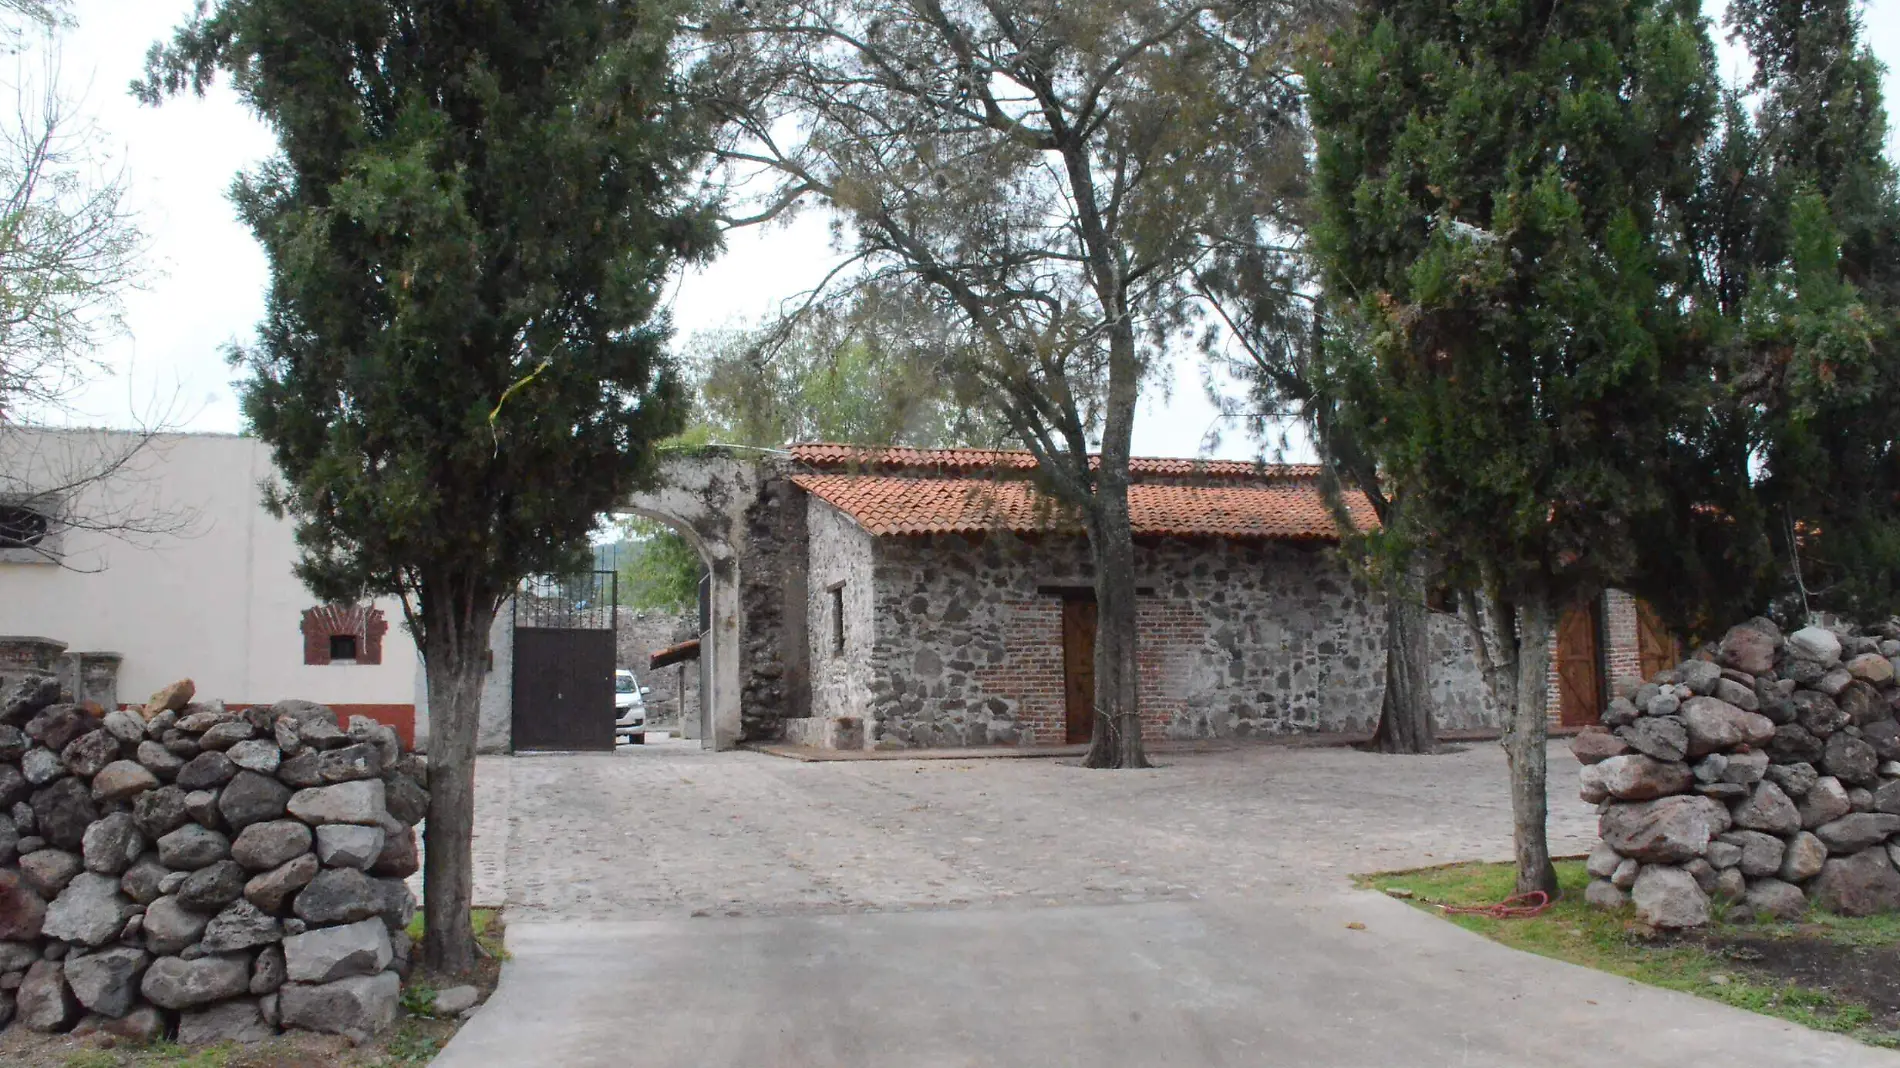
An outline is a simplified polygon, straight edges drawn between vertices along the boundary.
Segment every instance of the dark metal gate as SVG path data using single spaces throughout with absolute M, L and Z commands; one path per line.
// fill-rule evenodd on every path
M 618 577 L 612 571 L 595 571 L 568 578 L 525 581 L 514 601 L 514 667 L 512 711 L 513 747 L 519 751 L 612 750 L 615 746 L 614 724 L 615 616 Z

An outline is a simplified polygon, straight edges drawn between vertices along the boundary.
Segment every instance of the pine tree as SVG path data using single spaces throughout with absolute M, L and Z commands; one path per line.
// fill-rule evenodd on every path
M 1507 716 L 1519 890 L 1555 890 L 1545 833 L 1548 646 L 1559 609 L 1597 594 L 1632 572 L 1645 548 L 1642 521 L 1670 499 L 1672 441 L 1710 376 L 1705 346 L 1698 343 L 1701 273 L 1684 223 L 1701 183 L 1699 161 L 1719 104 L 1710 43 L 1692 0 L 1374 0 L 1307 65 L 1317 149 L 1315 245 L 1329 298 L 1360 322 L 1367 345 L 1331 347 L 1327 369 L 1358 439 L 1406 496 L 1410 516 L 1449 563 L 1483 647 L 1487 679 Z
M 474 962 L 470 915 L 474 736 L 490 623 L 522 578 L 579 566 L 595 523 L 651 470 L 652 445 L 683 425 L 681 391 L 664 353 L 663 281 L 682 258 L 709 248 L 715 235 L 682 193 L 706 139 L 669 66 L 676 12 L 665 6 L 603 0 L 412 2 L 408 0 L 220 0 L 152 51 L 139 93 L 148 102 L 207 85 L 222 70 L 277 134 L 279 153 L 236 183 L 234 199 L 271 262 L 271 288 L 257 343 L 235 352 L 246 419 L 270 448 L 283 481 L 272 500 L 298 520 L 299 574 L 320 598 L 399 595 L 426 665 L 431 725 L 423 961 L 434 969 L 462 972 Z

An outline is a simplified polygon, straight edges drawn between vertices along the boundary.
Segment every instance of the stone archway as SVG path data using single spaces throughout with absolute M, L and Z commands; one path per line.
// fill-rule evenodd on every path
M 710 449 L 663 459 L 654 486 L 631 495 L 619 510 L 663 523 L 686 538 L 700 556 L 710 575 L 710 628 L 701 635 L 701 656 L 708 666 L 700 698 L 702 744 L 711 749 L 732 749 L 742 738 L 741 562 L 746 552 L 746 512 L 759 497 L 759 465 L 721 450 Z

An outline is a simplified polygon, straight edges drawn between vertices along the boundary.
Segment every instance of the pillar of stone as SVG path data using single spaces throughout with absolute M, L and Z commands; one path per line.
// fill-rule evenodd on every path
M 31 674 L 60 674 L 61 658 L 67 647 L 65 643 L 41 636 L 0 636 L 0 689 L 7 688 L 24 676 Z
M 115 709 L 119 706 L 117 679 L 123 656 L 113 651 L 66 652 L 61 659 L 61 690 L 78 703 L 93 703 L 108 711 Z

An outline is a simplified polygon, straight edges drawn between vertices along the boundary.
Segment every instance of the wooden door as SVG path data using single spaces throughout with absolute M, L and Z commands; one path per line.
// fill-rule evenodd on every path
M 1647 680 L 1659 672 L 1673 668 L 1682 659 L 1680 644 L 1664 625 L 1652 606 L 1639 598 L 1636 602 L 1637 618 L 1637 637 L 1639 664 L 1642 679 Z
M 1063 600 L 1063 655 L 1065 686 L 1065 741 L 1072 744 L 1090 742 L 1092 733 L 1094 713 L 1094 659 L 1097 624 L 1097 604 L 1091 599 L 1072 598 Z
M 517 627 L 514 632 L 512 739 L 515 750 L 614 750 L 614 704 L 615 631 L 607 629 Z
M 1560 722 L 1565 726 L 1582 726 L 1598 723 L 1603 705 L 1603 674 L 1598 638 L 1598 613 L 1596 600 L 1572 605 L 1561 616 L 1557 630 L 1556 659 L 1559 689 Z

